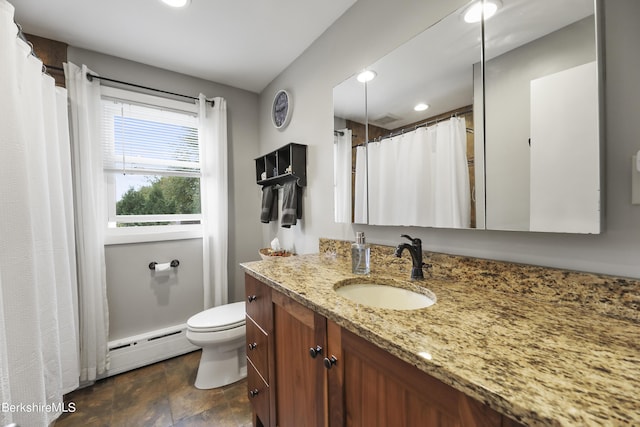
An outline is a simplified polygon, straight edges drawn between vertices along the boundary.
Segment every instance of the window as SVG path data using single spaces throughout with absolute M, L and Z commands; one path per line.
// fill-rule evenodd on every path
M 102 87 L 102 132 L 103 162 L 107 191 L 108 229 L 143 228 L 145 232 L 166 231 L 200 223 L 201 218 L 200 193 L 200 170 L 197 107 L 192 104 L 110 88 Z

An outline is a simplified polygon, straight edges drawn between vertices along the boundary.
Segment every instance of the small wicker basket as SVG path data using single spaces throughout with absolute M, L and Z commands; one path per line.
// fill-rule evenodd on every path
M 263 248 L 258 251 L 260 255 L 263 260 L 276 258 L 279 257 L 288 257 L 293 255 L 292 253 L 285 250 L 275 251 L 274 251 L 270 248 Z

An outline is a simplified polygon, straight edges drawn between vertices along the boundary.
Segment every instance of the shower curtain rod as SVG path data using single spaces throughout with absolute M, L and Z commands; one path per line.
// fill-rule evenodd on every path
M 43 64 L 43 66 L 45 69 L 45 71 L 49 69 L 53 70 L 58 71 L 64 72 L 64 69 L 61 67 L 59 67 L 51 65 Z
M 191 96 L 158 89 L 113 79 L 92 74 L 87 72 L 86 76 L 89 81 L 91 81 L 95 78 L 119 84 L 125 85 L 142 89 L 179 97 L 190 99 L 197 102 L 199 98 Z M 30 54 L 39 59 L 34 50 L 33 44 L 28 40 L 23 32 L 21 25 L 14 20 L 14 23 L 17 27 L 18 31 L 16 36 L 26 43 L 31 48 Z M 43 63 L 43 73 L 46 73 L 47 69 L 64 72 L 63 68 Z M 215 104 L 215 100 L 211 100 L 212 108 Z
M 459 115 L 464 115 L 473 112 L 473 108 L 465 110 L 456 112 L 451 114 L 449 118 L 442 118 L 430 120 L 425 122 L 414 125 L 412 130 L 415 130 L 421 127 L 427 126 L 431 124 L 437 123 L 441 121 L 448 120 Z M 385 136 L 381 136 L 370 142 L 378 142 L 384 139 L 391 138 L 403 134 L 407 129 L 402 129 L 396 132 L 392 132 Z
M 19 23 L 14 20 L 14 24 L 18 30 L 16 36 L 18 38 L 28 45 L 30 49 L 30 55 L 40 60 L 42 59 L 35 53 L 34 46 L 27 38 L 23 31 L 22 27 Z M 48 68 L 49 69 L 60 71 L 64 71 L 62 68 L 54 66 L 48 65 L 42 63 L 42 72 L 46 74 Z

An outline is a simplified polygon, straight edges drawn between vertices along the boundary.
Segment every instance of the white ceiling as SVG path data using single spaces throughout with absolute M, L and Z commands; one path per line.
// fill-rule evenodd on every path
M 175 10 L 156 0 L 8 0 L 15 6 L 15 19 L 23 28 L 24 32 L 64 42 L 70 45 L 127 59 L 259 93 L 357 0 L 339 0 L 323 1 L 299 0 L 193 0 L 187 9 Z
M 366 113 L 370 123 L 389 129 L 394 129 L 432 117 L 473 103 L 473 65 L 481 61 L 481 33 L 480 24 L 469 25 L 462 19 L 466 6 L 446 16 L 434 25 L 366 68 L 377 71 L 377 77 L 367 85 L 367 109 L 364 104 L 364 86 L 355 80 L 355 75 L 333 89 L 335 116 L 364 123 Z M 487 60 L 500 55 L 593 14 L 593 0 L 502 0 L 502 6 L 494 17 L 485 22 L 485 54 Z M 415 112 L 412 107 L 420 101 L 431 105 L 425 112 Z

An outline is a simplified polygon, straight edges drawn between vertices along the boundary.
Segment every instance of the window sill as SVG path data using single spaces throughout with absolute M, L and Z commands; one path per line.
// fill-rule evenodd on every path
M 166 226 L 131 227 L 113 228 L 107 229 L 105 233 L 105 245 L 113 245 L 139 243 L 179 240 L 202 238 L 202 225 Z

